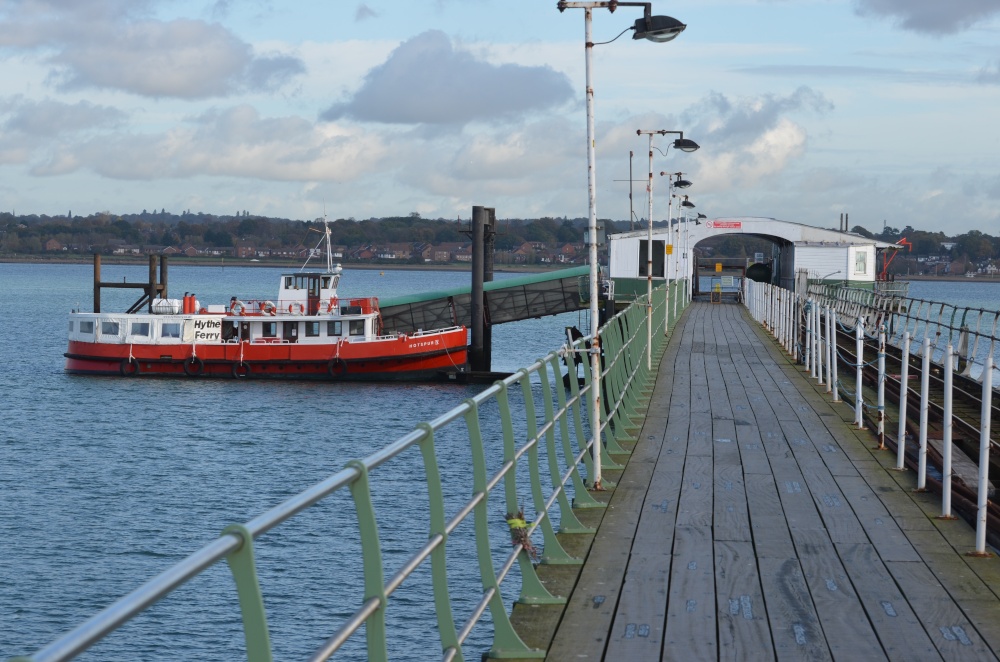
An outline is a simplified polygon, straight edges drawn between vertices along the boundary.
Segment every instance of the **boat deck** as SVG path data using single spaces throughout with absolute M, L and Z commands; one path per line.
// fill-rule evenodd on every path
M 974 529 L 964 521 L 939 521 L 940 495 L 914 492 L 915 474 L 894 471 L 895 455 L 874 449 L 874 436 L 852 426 L 853 412 L 846 404 L 835 404 L 738 305 L 694 303 L 681 320 L 658 367 L 658 378 L 638 440 L 623 472 L 607 474 L 616 484 L 605 511 L 579 511 L 598 526 L 596 535 L 566 535 L 567 548 L 587 558 L 579 574 L 567 579 L 566 569 L 541 569 L 551 591 L 570 596 L 567 607 L 554 616 L 543 607 L 516 606 L 514 616 L 528 644 L 547 649 L 550 660 L 996 660 L 1000 645 L 1000 559 L 967 557 L 975 545 Z M 543 625 L 559 621 L 554 634 Z

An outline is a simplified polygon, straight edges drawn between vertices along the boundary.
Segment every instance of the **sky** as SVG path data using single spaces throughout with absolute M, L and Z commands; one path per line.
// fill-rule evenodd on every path
M 409 215 L 468 219 L 473 205 L 495 207 L 498 218 L 587 217 L 584 10 L 557 11 L 556 0 L 335 0 L 323 3 L 268 0 L 0 0 L 0 209 L 18 214 L 81 215 L 166 209 L 227 215 L 239 212 L 305 220 Z M 594 42 L 594 56 L 597 216 L 621 221 L 630 218 L 629 171 L 632 166 L 634 216 L 647 217 L 648 138 L 636 131 L 681 131 L 702 148 L 689 154 L 668 147 L 675 135 L 654 139 L 653 219 L 665 219 L 669 191 L 660 171 L 685 173 L 690 199 L 706 217 L 765 216 L 823 227 L 838 227 L 840 214 L 875 232 L 887 226 L 958 234 L 974 230 L 1000 235 L 1000 0 L 677 0 L 653 2 L 652 13 L 673 16 L 688 28 L 666 45 L 630 38 L 641 7 L 593 10 Z

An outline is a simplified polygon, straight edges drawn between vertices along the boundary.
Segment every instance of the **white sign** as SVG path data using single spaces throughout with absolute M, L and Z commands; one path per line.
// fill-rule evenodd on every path
M 762 263 L 764 259 L 764 254 L 761 252 L 756 252 L 754 255 L 754 261 L 758 263 Z
M 204 343 L 221 342 L 222 330 L 222 321 L 221 317 L 206 317 L 203 319 L 185 320 L 183 338 L 185 343 Z

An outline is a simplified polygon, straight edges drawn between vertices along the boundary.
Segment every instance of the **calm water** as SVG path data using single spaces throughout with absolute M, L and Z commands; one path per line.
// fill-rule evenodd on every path
M 0 360 L 6 369 L 0 383 L 3 416 L 0 449 L 0 658 L 30 653 L 212 539 L 226 524 L 245 521 L 340 469 L 348 459 L 362 457 L 457 404 L 481 388 L 446 385 L 269 383 L 255 381 L 92 378 L 63 374 L 68 309 L 91 309 L 92 266 L 0 264 L 0 303 L 14 315 L 4 315 Z M 360 549 L 354 535 L 353 505 L 336 497 L 264 536 L 256 548 L 276 659 L 301 659 L 316 649 L 360 602 Z M 195 580 L 80 658 L 93 660 L 240 659 L 243 644 L 234 587 L 224 564 Z M 414 453 L 413 464 L 391 463 L 375 477 L 377 498 L 393 505 L 379 512 L 388 572 L 413 545 L 398 539 L 426 537 L 422 471 Z M 170 293 L 196 292 L 202 303 L 225 303 L 230 296 L 274 298 L 280 269 L 171 266 Z M 580 324 L 576 313 L 500 326 L 494 332 L 494 370 L 512 370 L 529 364 L 563 343 L 563 326 Z M 425 572 L 390 603 L 389 623 L 395 636 L 394 657 L 423 658 L 437 647 L 432 621 L 424 620 L 432 597 Z M 347 270 L 342 283 L 342 296 L 390 296 L 467 285 L 466 273 Z M 468 496 L 468 448 L 458 434 L 438 440 L 451 501 Z M 454 584 L 473 586 L 455 617 L 461 623 L 477 594 L 478 571 L 469 545 L 457 539 L 448 549 Z M 102 279 L 142 281 L 147 268 L 104 266 Z M 104 291 L 103 309 L 121 310 L 137 298 L 136 291 Z M 488 647 L 492 632 L 482 632 L 468 650 L 472 656 Z M 343 656 L 349 659 L 364 656 L 355 646 Z

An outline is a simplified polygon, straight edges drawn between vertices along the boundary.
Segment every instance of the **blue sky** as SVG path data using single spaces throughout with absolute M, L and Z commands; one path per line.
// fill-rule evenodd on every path
M 555 0 L 376 0 L 317 3 L 241 0 L 0 0 L 0 209 L 17 213 L 80 214 L 167 209 L 229 214 L 239 211 L 303 219 L 322 216 L 365 218 L 417 212 L 426 217 L 468 218 L 472 205 L 494 206 L 500 218 L 587 215 L 584 91 L 583 10 L 557 11 Z M 628 219 L 629 151 L 637 179 L 647 171 L 645 130 L 679 130 L 702 145 L 697 153 L 656 153 L 654 170 L 684 171 L 694 186 L 686 192 L 707 216 L 768 216 L 825 227 L 837 226 L 840 213 L 875 231 L 884 224 L 958 234 L 974 229 L 1000 235 L 1000 0 L 690 0 L 653 3 L 653 13 L 675 16 L 689 28 L 668 45 L 632 40 L 630 31 L 613 43 L 595 47 L 598 213 L 601 218 Z M 639 7 L 594 10 L 594 40 L 611 40 L 642 14 Z M 666 180 L 654 184 L 654 219 L 666 216 Z M 645 217 L 645 185 L 635 185 L 636 213 Z

